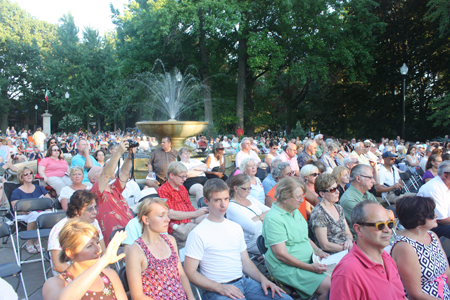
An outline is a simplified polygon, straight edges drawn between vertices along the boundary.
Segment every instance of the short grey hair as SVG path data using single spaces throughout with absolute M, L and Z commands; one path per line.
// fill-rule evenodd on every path
M 244 138 L 243 138 L 240 144 L 242 146 L 243 145 L 245 141 L 249 140 L 251 142 L 250 138 L 246 137 Z
M 352 158 L 355 159 L 359 160 L 358 159 L 358 157 L 354 154 L 349 154 L 349 155 L 345 157 L 343 162 L 344 166 L 347 166 L 347 164 L 352 163 Z
M 358 142 L 355 144 L 355 148 L 364 148 L 364 143 L 362 142 Z
M 273 173 L 273 171 L 278 163 L 283 161 L 280 159 L 276 158 L 272 160 L 270 167 L 271 169 L 271 173 Z
M 290 164 L 286 162 L 279 162 L 273 170 L 272 175 L 272 176 L 275 180 L 276 181 L 277 181 L 282 178 L 283 172 L 283 170 L 290 166 Z
M 83 178 L 84 176 L 84 170 L 83 166 L 77 165 L 74 166 L 70 168 L 69 177 L 72 176 L 75 171 L 80 170 L 82 172 Z
M 175 175 L 177 175 L 183 172 L 187 172 L 188 171 L 186 166 L 182 163 L 177 161 L 172 161 L 168 166 L 166 174 L 166 177 L 169 178 L 169 174 L 171 173 Z
M 372 170 L 372 169 L 370 166 L 362 164 L 360 164 L 352 168 L 350 176 L 350 182 L 352 182 L 356 180 L 356 177 L 362 175 L 364 170 L 367 168 L 367 169 Z
M 339 150 L 340 148 L 340 147 L 337 143 L 333 142 L 329 144 L 328 145 L 328 151 L 330 151 Z
M 392 151 L 393 147 L 391 146 L 386 146 L 385 148 L 385 152 L 387 152 L 390 151 L 388 152 Z
M 433 146 L 428 146 L 426 150 L 426 153 L 430 153 L 436 148 Z
M 440 163 L 438 169 L 438 176 L 442 177 L 444 174 L 445 173 L 450 172 L 450 161 L 444 161 Z
M 353 227 L 354 224 L 358 224 L 365 223 L 366 221 L 367 216 L 365 211 L 364 208 L 366 205 L 373 204 L 379 205 L 381 206 L 378 202 L 374 200 L 369 199 L 360 202 L 356 204 L 356 206 L 352 209 L 351 214 L 351 226 Z
M 241 163 L 239 167 L 240 171 L 245 174 L 245 172 L 249 163 L 251 162 L 249 161 L 253 161 L 255 164 L 256 167 L 256 162 L 251 158 L 245 158 Z
M 304 145 L 304 149 L 306 149 L 314 143 L 316 142 L 313 140 L 308 139 L 308 140 L 305 141 Z

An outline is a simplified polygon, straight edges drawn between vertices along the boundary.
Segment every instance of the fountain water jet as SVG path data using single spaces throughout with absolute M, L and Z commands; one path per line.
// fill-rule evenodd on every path
M 189 108 L 202 102 L 202 100 L 198 100 L 198 94 L 202 89 L 207 88 L 192 75 L 188 74 L 183 75 L 176 69 L 172 74 L 165 71 L 163 64 L 160 62 L 163 68 L 163 73 L 158 74 L 148 73 L 134 79 L 145 86 L 150 96 L 155 99 L 151 104 L 161 111 L 166 113 L 171 119 L 167 121 L 147 121 L 137 122 L 136 125 L 141 131 L 150 136 L 158 138 L 158 140 L 165 136 L 170 136 L 172 139 L 172 147 L 178 149 L 185 146 L 184 142 L 188 137 L 197 135 L 206 129 L 209 123 L 208 122 L 188 121 L 176 121 L 175 118 L 179 116 L 182 112 Z

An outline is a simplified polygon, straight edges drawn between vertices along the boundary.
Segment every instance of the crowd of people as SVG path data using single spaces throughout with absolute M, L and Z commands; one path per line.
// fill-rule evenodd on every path
M 211 138 L 197 136 L 186 140 L 186 147 L 173 150 L 171 137 L 166 136 L 159 141 L 133 133 L 81 133 L 49 137 L 42 142 L 42 150 L 20 132 L 5 138 L 7 147 L 26 142 L 25 150 L 7 153 L 2 168 L 14 167 L 16 162 L 39 159 L 36 174 L 26 167 L 17 170 L 21 186 L 11 195 L 11 201 L 42 196 L 50 197 L 46 189 L 32 184 L 35 175 L 54 189 L 67 217 L 53 227 L 48 243 L 54 276 L 45 283 L 43 290 L 44 299 L 90 299 L 103 292 L 102 299 L 126 299 L 127 295 L 115 271 L 106 267 L 125 257 L 130 296 L 134 299 L 194 299 L 190 283 L 203 290 L 204 299 L 292 299 L 283 290 L 265 277 L 250 258 L 263 259 L 277 282 L 293 288 L 303 299 L 316 295 L 320 299 L 450 299 L 450 292 L 447 281 L 450 274 L 447 256 L 439 240 L 442 236 L 450 238 L 450 145 L 446 142 L 405 142 L 399 137 L 395 140 L 383 139 L 378 143 L 372 140 L 343 140 L 318 134 L 305 140 L 277 137 L 268 131 L 257 137 L 245 137 L 241 128 L 234 135 Z M 131 177 L 132 157 L 135 152 L 149 152 L 148 174 L 140 187 Z M 346 253 L 331 273 L 320 260 L 342 251 Z M 35 221 L 40 212 L 22 216 L 30 229 L 36 228 Z M 31 254 L 38 251 L 36 242 L 29 240 L 26 248 Z M 416 190 L 410 187 L 411 177 L 421 178 Z M 259 239 L 263 239 L 267 252 L 260 253 Z M 139 142 L 139 147 L 129 147 L 129 139 Z M 227 155 L 235 164 L 226 170 Z M 124 245 L 124 254 L 117 255 L 119 245 Z M 184 247 L 184 263 L 178 253 Z M 27 154 L 28 144 L 33 144 L 33 151 Z M 38 156 L 44 149 L 45 157 Z M 70 167 L 66 160 L 71 155 Z

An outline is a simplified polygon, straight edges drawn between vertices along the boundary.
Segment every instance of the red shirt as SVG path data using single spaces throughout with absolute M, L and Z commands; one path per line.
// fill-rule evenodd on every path
M 169 182 L 165 182 L 157 191 L 160 198 L 165 198 L 167 199 L 166 203 L 170 209 L 177 211 L 181 211 L 186 212 L 195 211 L 195 208 L 192 206 L 187 189 L 182 184 L 179 188 L 179 190 L 177 190 L 170 185 Z M 192 221 L 189 219 L 182 220 L 171 220 L 169 224 L 169 228 L 168 232 L 170 235 L 173 231 L 172 226 L 174 224 L 189 223 Z
M 241 137 L 244 133 L 244 132 L 242 128 L 237 128 L 235 132 L 238 137 Z
M 96 218 L 98 221 L 104 237 L 106 247 L 110 241 L 110 236 L 113 231 L 120 228 L 124 228 L 133 217 L 133 216 L 127 202 L 122 195 L 123 190 L 124 190 L 117 179 L 110 185 L 111 193 L 104 190 L 102 194 L 98 187 L 98 182 L 95 183 L 91 189 L 98 199 L 97 204 L 99 208 Z
M 345 299 L 364 300 L 386 300 L 405 299 L 405 294 L 404 289 L 396 264 L 388 253 L 384 250 L 382 257 L 385 266 L 385 270 L 382 265 L 374 262 L 367 257 L 354 242 L 353 246 L 349 253 L 340 261 L 334 270 L 331 277 L 330 300 L 341 300 Z

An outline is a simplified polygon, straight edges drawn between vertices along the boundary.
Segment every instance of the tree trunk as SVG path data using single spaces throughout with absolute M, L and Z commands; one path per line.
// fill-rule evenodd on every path
M 238 52 L 238 78 L 237 87 L 236 110 L 236 115 L 238 119 L 238 124 L 242 128 L 244 128 L 244 109 L 245 91 L 245 87 L 247 54 L 247 40 L 248 39 L 244 38 L 239 39 Z
M 209 123 L 207 134 L 210 135 L 212 134 L 211 129 L 215 128 L 214 127 L 213 120 L 213 114 L 211 96 L 210 82 L 209 77 L 210 77 L 209 72 L 208 55 L 206 47 L 206 40 L 204 26 L 204 19 L 203 15 L 202 10 L 199 10 L 198 13 L 200 24 L 200 32 L 199 43 L 201 59 L 201 66 L 200 70 L 202 75 L 203 82 L 205 86 L 203 90 L 204 109 L 205 121 Z
M 246 103 L 248 110 L 248 111 L 252 112 L 255 111 L 255 107 L 253 97 L 253 90 L 256 79 L 252 76 L 248 76 L 247 80 L 246 81 Z M 249 114 L 247 119 L 246 126 L 246 132 L 247 136 L 253 136 L 255 135 L 253 117 L 252 119 L 253 114 Z
M 2 101 L 6 105 L 1 105 L 0 108 L 0 129 L 2 133 L 6 133 L 6 129 L 8 126 L 9 105 L 9 101 L 8 97 L 7 90 L 6 86 L 2 86 L 1 91 L 2 89 L 1 95 L 0 97 L 6 100 Z

